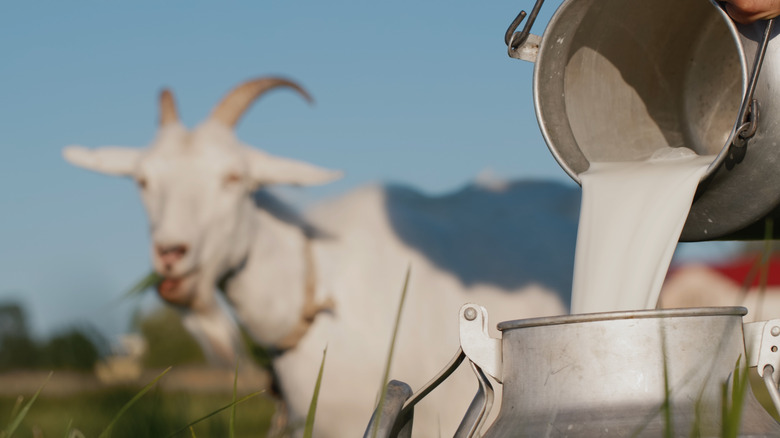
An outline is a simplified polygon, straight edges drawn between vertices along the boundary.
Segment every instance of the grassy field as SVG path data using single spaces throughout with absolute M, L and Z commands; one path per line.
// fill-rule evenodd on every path
M 139 393 L 139 386 L 117 386 L 68 394 L 47 394 L 46 388 L 32 405 L 13 437 L 78 437 L 82 435 L 69 435 L 67 431 L 74 429 L 82 433 L 84 437 L 90 438 L 99 436 L 129 400 Z M 133 437 L 166 437 L 183 428 L 191 422 L 208 415 L 230 404 L 233 396 L 230 390 L 217 392 L 203 391 L 190 392 L 165 390 L 156 385 L 124 413 L 111 430 L 110 436 L 114 438 Z M 266 394 L 261 394 L 236 405 L 235 437 L 266 437 L 275 403 Z M 192 431 L 186 430 L 174 436 L 191 437 L 193 432 L 197 437 L 229 437 L 230 409 L 226 409 L 195 425 Z M 7 427 L 19 410 L 33 395 L 17 396 L 7 394 L 0 397 L 0 429 Z M 239 397 L 245 395 L 248 391 L 239 391 Z

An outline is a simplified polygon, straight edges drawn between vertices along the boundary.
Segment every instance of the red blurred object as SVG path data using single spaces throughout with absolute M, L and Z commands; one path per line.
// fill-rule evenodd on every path
M 760 255 L 747 255 L 728 262 L 711 266 L 712 269 L 727 277 L 736 283 L 742 285 L 749 281 L 748 286 L 753 287 L 758 286 L 762 277 L 760 265 Z M 766 286 L 776 286 L 780 285 L 780 257 L 771 257 L 767 265 L 768 271 Z

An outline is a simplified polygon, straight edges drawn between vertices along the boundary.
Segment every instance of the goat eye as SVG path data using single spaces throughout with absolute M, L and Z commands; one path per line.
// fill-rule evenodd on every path
M 139 187 L 139 188 L 143 190 L 147 188 L 147 183 L 148 185 L 147 179 L 143 177 L 140 177 L 136 179 L 136 182 Z
M 226 174 L 223 178 L 223 182 L 225 186 L 235 185 L 236 184 L 241 182 L 242 178 L 240 174 L 233 172 Z

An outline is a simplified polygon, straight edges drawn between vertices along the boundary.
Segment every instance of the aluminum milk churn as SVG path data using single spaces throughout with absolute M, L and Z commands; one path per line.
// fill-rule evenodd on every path
M 734 23 L 717 3 L 701 0 L 566 0 L 557 10 L 541 37 L 527 34 L 543 0 L 538 0 L 522 32 L 514 32 L 522 17 L 505 34 L 510 56 L 535 62 L 533 88 L 536 113 L 544 137 L 556 160 L 576 182 L 592 161 L 622 161 L 647 159 L 659 143 L 673 147 L 686 146 L 701 155 L 716 155 L 700 185 L 680 240 L 706 240 L 726 237 L 754 238 L 763 236 L 763 217 L 780 215 L 780 44 L 772 19 L 745 26 Z
M 372 423 L 379 418 L 378 437 L 411 437 L 414 405 L 449 375 L 465 357 L 479 380 L 479 389 L 454 436 L 496 438 L 523 437 L 723 437 L 780 437 L 780 425 L 756 400 L 753 390 L 761 390 L 772 398 L 775 411 L 780 407 L 780 392 L 777 385 L 780 375 L 780 319 L 743 324 L 744 307 L 628 311 L 538 318 L 498 323 L 501 339 L 491 338 L 487 331 L 487 311 L 477 304 L 465 304 L 460 311 L 460 348 L 452 362 L 427 385 L 414 394 L 402 382 L 392 382 L 388 387 L 381 417 L 376 411 L 365 436 L 371 436 Z M 503 387 L 500 411 L 492 425 L 486 422 L 494 401 L 491 379 Z M 754 374 L 759 384 L 749 385 L 750 374 Z

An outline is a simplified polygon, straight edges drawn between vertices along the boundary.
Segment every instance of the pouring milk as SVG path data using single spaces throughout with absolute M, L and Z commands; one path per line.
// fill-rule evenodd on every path
M 571 133 L 589 162 L 589 168 L 578 175 L 583 190 L 576 248 L 571 310 L 572 314 L 649 309 L 655 308 L 663 281 L 693 201 L 698 184 L 715 157 L 698 155 L 692 150 L 684 147 L 686 138 L 673 130 L 676 124 L 662 123 L 665 117 L 683 117 L 678 114 L 663 112 L 648 104 L 647 92 L 626 81 L 625 65 L 615 63 L 598 50 L 584 45 L 572 55 L 564 74 L 564 102 Z M 594 114 L 608 114 L 609 125 L 601 126 Z M 714 136 L 710 141 L 720 144 L 727 139 Z M 653 86 L 663 90 L 668 84 L 653 82 Z M 620 134 L 627 129 L 630 134 Z
M 712 161 L 714 156 L 699 156 L 687 148 L 672 148 L 662 144 L 650 159 L 640 161 L 591 163 L 590 168 L 580 175 L 583 193 L 576 248 L 571 310 L 572 314 L 655 308 L 663 281 L 685 221 L 689 212 L 698 183 Z

